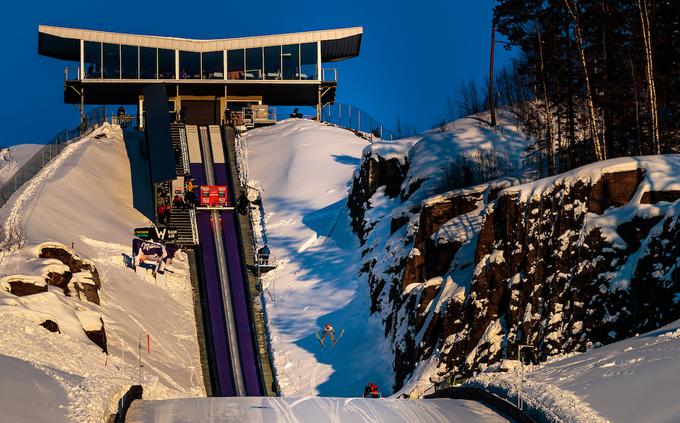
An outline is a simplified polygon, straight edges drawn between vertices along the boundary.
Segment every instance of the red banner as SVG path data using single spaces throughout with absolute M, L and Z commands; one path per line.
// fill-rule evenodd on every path
M 217 186 L 205 185 L 200 187 L 200 203 L 201 207 L 225 207 L 227 204 L 227 186 Z

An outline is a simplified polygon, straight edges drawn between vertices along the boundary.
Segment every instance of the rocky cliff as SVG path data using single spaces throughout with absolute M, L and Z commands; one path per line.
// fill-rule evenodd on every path
M 584 349 L 625 338 L 680 318 L 680 227 L 677 223 L 680 205 L 680 156 L 674 155 L 618 159 L 586 166 L 563 175 L 521 185 L 514 179 L 506 179 L 432 196 L 426 183 L 404 196 L 408 175 L 408 158 L 397 167 L 407 175 L 394 176 L 395 172 L 374 156 L 366 154 L 360 170 L 356 173 L 350 203 L 355 229 L 363 242 L 363 273 L 370 284 L 374 311 L 382 314 L 386 336 L 393 339 L 397 387 L 408 381 L 419 363 L 435 361 L 428 378 L 435 383 L 454 375 L 466 377 L 504 358 L 515 358 L 518 344 L 532 345 L 537 359 Z

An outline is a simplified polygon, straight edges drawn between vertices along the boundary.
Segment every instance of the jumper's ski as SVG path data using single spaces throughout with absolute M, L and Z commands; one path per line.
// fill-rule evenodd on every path
M 337 344 L 343 335 L 344 335 L 345 331 L 346 330 L 342 329 L 340 335 L 334 339 L 333 344 L 331 347 L 331 349 Z
M 322 340 L 319 336 L 318 332 L 315 331 L 315 335 L 320 344 L 321 344 L 322 348 L 325 348 L 325 346 Z

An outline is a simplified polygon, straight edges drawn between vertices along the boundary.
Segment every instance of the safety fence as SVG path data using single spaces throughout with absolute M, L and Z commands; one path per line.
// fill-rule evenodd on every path
M 83 136 L 88 134 L 95 128 L 107 120 L 106 108 L 102 106 L 90 110 L 85 114 L 82 127 L 70 130 L 66 129 L 58 133 L 46 144 L 18 169 L 14 173 L 0 188 L 0 207 L 9 201 L 10 197 L 30 179 L 34 176 L 65 148 L 69 145 Z
M 322 110 L 321 117 L 322 121 L 348 129 L 361 132 L 370 136 L 371 140 L 378 138 L 383 139 L 393 139 L 398 138 L 397 134 L 367 113 L 356 106 L 339 103 L 325 105 Z

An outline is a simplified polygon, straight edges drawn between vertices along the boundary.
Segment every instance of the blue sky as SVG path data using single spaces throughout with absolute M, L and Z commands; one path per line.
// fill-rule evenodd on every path
M 494 0 L 379 1 L 291 2 L 247 1 L 211 2 L 177 1 L 149 2 L 145 1 L 87 2 L 76 1 L 60 2 L 39 0 L 4 4 L 0 20 L 0 33 L 5 43 L 5 54 L 0 74 L 5 82 L 3 100 L 0 104 L 0 146 L 29 142 L 44 143 L 60 129 L 78 125 L 78 112 L 74 106 L 63 104 L 63 61 L 37 56 L 37 25 L 42 24 L 143 34 L 201 38 L 222 38 L 363 25 L 365 33 L 359 58 L 326 65 L 339 68 L 338 102 L 358 106 L 388 126 L 393 126 L 398 114 L 402 122 L 415 125 L 418 130 L 428 129 L 445 113 L 448 94 L 454 95 L 460 80 L 473 77 L 481 80 L 488 72 L 491 10 Z M 497 69 L 509 60 L 511 54 L 498 47 Z

